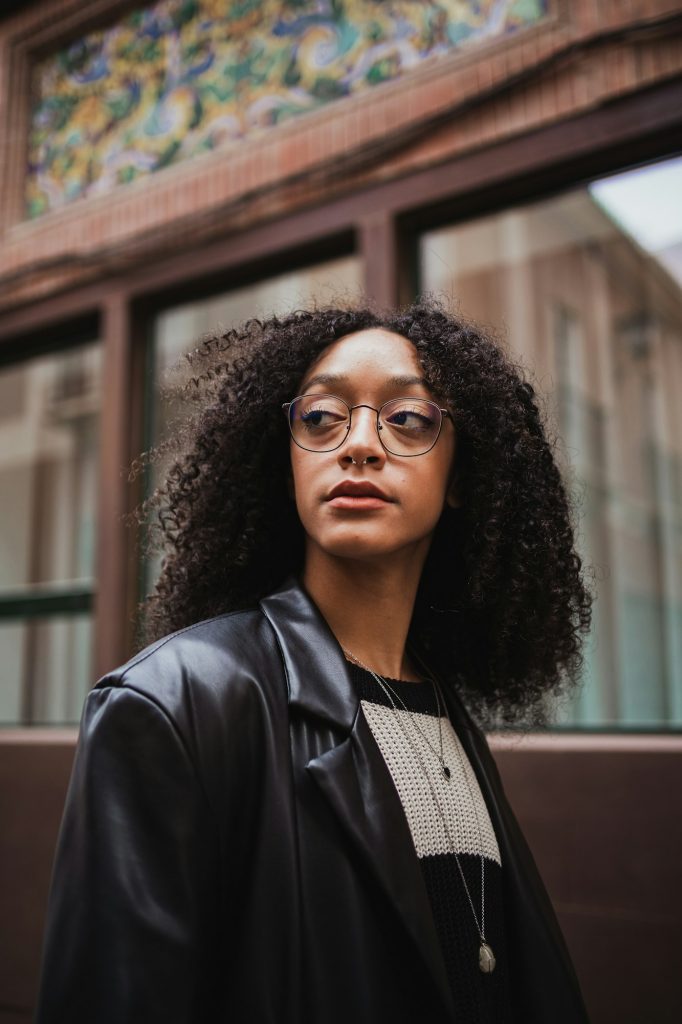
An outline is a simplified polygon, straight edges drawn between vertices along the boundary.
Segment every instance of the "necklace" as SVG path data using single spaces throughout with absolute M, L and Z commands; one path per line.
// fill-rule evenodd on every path
M 439 734 L 440 754 L 435 750 L 420 727 L 414 715 L 384 677 L 380 676 L 346 649 L 342 648 L 348 658 L 371 675 L 381 687 L 387 697 L 396 716 L 396 720 L 411 749 L 417 758 L 432 795 L 434 802 L 441 817 L 451 850 L 454 855 L 472 912 L 480 940 L 479 955 L 479 968 L 484 973 L 491 973 L 494 969 L 496 962 L 492 949 L 485 939 L 484 862 L 484 857 L 481 853 L 481 923 L 480 927 L 469 889 L 455 847 L 445 812 L 442 807 L 430 774 L 427 769 L 421 754 L 406 729 L 397 707 L 396 700 L 401 704 L 413 726 L 440 763 L 440 774 L 449 782 L 452 775 L 444 760 L 441 720 L 441 704 L 439 694 L 439 687 L 434 678 L 430 678 L 436 698 Z M 480 824 L 476 807 L 463 760 L 460 753 L 458 743 L 455 741 L 455 748 L 462 773 L 467 785 L 478 828 L 480 842 L 482 847 Z

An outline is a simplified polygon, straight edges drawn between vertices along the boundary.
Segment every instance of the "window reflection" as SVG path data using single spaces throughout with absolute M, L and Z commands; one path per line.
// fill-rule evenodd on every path
M 94 590 L 96 489 L 99 457 L 99 410 L 101 399 L 101 348 L 97 342 L 33 358 L 0 369 L 0 661 L 4 667 L 0 696 L 1 723 L 77 722 L 90 676 L 91 654 L 90 647 L 91 617 L 88 611 Z
M 101 354 L 99 345 L 89 345 L 65 352 L 39 357 L 0 370 L 0 589 L 32 584 L 91 579 L 94 573 L 94 550 L 96 479 L 98 461 Z
M 279 275 L 210 298 L 167 310 L 156 319 L 153 340 L 153 384 L 150 414 L 151 434 L 149 444 L 156 443 L 173 432 L 173 423 L 187 415 L 189 408 L 179 392 L 192 371 L 182 363 L 182 355 L 195 347 L 202 335 L 235 327 L 252 317 L 265 318 L 273 314 L 281 315 L 315 301 L 320 304 L 356 300 L 361 293 L 361 264 L 357 257 L 351 255 Z M 143 589 L 148 593 L 160 570 L 161 555 L 148 559 L 144 571 Z M 169 460 L 160 460 L 151 467 L 148 484 L 149 494 L 163 481 Z
M 420 244 L 421 288 L 443 293 L 465 314 L 503 330 L 514 355 L 532 368 L 547 398 L 550 418 L 560 437 L 564 469 L 581 502 L 578 550 L 599 569 L 593 629 L 586 651 L 586 684 L 570 706 L 557 709 L 557 724 L 646 727 L 682 726 L 682 406 L 679 400 L 682 390 L 682 212 L 678 201 L 658 205 L 666 217 L 664 243 L 629 233 L 638 229 L 609 207 L 608 179 L 592 187 L 423 235 Z M 643 204 L 651 190 L 662 187 L 658 164 L 648 180 L 646 169 L 636 172 Z M 671 160 L 668 172 L 676 167 L 677 195 L 682 194 L 682 162 Z
M 92 683 L 91 673 L 92 621 L 89 614 L 30 618 L 21 621 L 0 621 L 0 662 L 3 666 L 0 693 L 0 725 L 16 724 L 35 725 L 73 724 L 79 722 L 84 700 Z

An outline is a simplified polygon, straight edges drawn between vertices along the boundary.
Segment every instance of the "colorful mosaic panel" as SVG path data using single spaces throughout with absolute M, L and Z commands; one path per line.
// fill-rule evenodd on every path
M 59 208 L 78 197 L 108 193 L 112 188 L 177 162 L 276 126 L 288 119 L 378 85 L 454 49 L 515 32 L 542 19 L 550 0 L 390 0 L 240 0 L 162 0 L 133 12 L 109 29 L 92 32 L 36 67 L 30 131 L 26 205 L 29 218 Z

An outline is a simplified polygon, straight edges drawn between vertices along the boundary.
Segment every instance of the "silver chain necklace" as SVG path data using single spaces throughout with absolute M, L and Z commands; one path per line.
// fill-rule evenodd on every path
M 447 819 L 437 795 L 434 785 L 420 752 L 407 731 L 399 713 L 395 700 L 399 701 L 413 726 L 440 763 L 440 772 L 445 780 L 450 781 L 451 771 L 444 761 L 439 688 L 434 678 L 430 678 L 436 698 L 438 721 L 440 754 L 435 750 L 418 724 L 414 715 L 384 677 L 380 676 L 346 649 L 342 648 L 346 656 L 353 662 L 368 672 L 378 683 L 388 698 L 395 714 L 398 725 L 418 760 L 443 823 L 451 850 L 455 857 L 463 884 L 469 901 L 480 939 L 479 956 L 479 968 L 484 973 L 490 973 L 494 970 L 496 962 L 492 949 L 485 939 L 484 857 L 481 853 L 481 923 L 480 928 L 474 906 L 451 834 Z M 475 803 L 462 757 L 456 741 L 455 748 L 462 773 L 468 788 L 472 805 L 476 819 L 481 847 L 482 843 L 480 824 Z

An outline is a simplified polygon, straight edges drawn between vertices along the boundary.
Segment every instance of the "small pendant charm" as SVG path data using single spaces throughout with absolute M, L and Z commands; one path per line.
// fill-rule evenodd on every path
M 486 942 L 482 942 L 479 951 L 479 964 L 480 970 L 484 973 L 490 973 L 494 970 L 496 962 L 492 949 Z
M 448 766 L 443 762 L 441 762 L 442 764 L 443 774 L 445 778 L 449 780 L 451 776 L 451 772 Z

